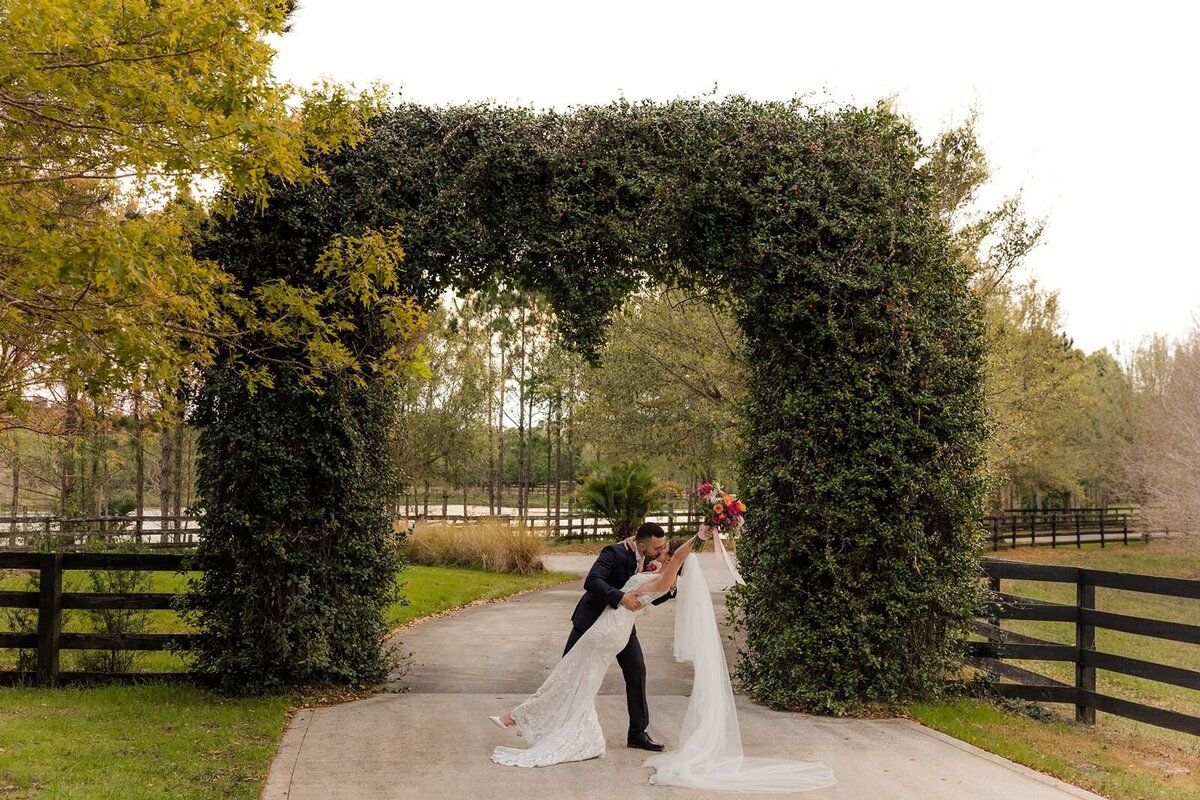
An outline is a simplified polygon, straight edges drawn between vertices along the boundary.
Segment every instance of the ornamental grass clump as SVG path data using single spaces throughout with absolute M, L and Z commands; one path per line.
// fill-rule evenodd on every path
M 411 563 L 426 566 L 451 566 L 525 575 L 543 571 L 541 560 L 546 548 L 546 537 L 530 528 L 494 520 L 485 520 L 460 524 L 450 524 L 426 521 L 419 522 L 406 540 L 407 556 Z

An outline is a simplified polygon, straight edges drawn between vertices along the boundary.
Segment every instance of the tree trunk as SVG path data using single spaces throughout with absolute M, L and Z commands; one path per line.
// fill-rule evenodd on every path
M 177 533 L 182 527 L 182 522 L 179 518 L 183 512 L 184 476 L 184 453 L 186 442 L 186 431 L 182 416 L 175 427 L 175 444 L 173 452 L 174 461 L 173 476 L 175 482 L 173 494 L 173 513 L 176 518 L 175 525 Z M 177 541 L 182 541 L 182 536 L 177 534 Z
M 96 438 L 96 451 L 93 459 L 94 473 L 98 473 L 94 485 L 96 487 L 94 504 L 95 516 L 108 516 L 108 485 L 110 478 L 110 472 L 108 460 L 105 456 L 107 446 L 106 437 L 102 431 L 98 431 Z M 102 523 L 100 527 L 106 527 L 106 523 Z
M 534 456 L 534 429 L 533 416 L 535 405 L 534 394 L 531 389 L 527 392 L 528 400 L 528 407 L 526 415 L 526 423 L 527 443 L 525 459 L 524 479 L 525 487 L 525 513 L 527 517 L 531 512 L 533 495 L 534 491 L 532 477 L 532 467 Z
M 575 474 L 573 436 L 573 407 L 568 409 L 567 426 L 567 479 L 571 494 L 573 495 L 576 486 L 575 479 Z
M 505 364 L 506 342 L 505 338 L 501 336 L 500 347 L 500 391 L 498 415 L 498 447 L 497 454 L 498 464 L 497 477 L 498 509 L 504 509 L 504 491 L 506 478 L 504 465 L 505 445 L 504 427 L 505 419 L 505 399 L 506 379 Z
M 517 500 L 518 508 L 518 516 L 523 520 L 526 516 L 525 473 L 526 447 L 525 426 L 525 403 L 527 390 L 526 379 L 526 336 L 525 313 L 522 309 L 521 316 L 520 345 L 519 353 L 520 359 L 520 377 L 518 385 L 518 459 L 517 472 L 518 494 Z
M 561 392 L 556 395 L 555 410 L 555 468 L 554 472 L 555 480 L 555 495 L 554 500 L 555 518 L 554 522 L 556 533 L 559 527 L 561 518 L 561 492 L 562 470 L 562 396 Z
M 60 492 L 59 515 L 66 518 L 71 502 L 71 498 L 76 489 L 76 465 L 74 449 L 77 443 L 76 437 L 79 431 L 80 420 L 78 404 L 79 400 L 77 391 L 68 385 L 66 392 L 63 430 L 64 434 L 63 442 L 64 448 L 60 463 Z
M 169 422 L 164 421 L 159 437 L 160 443 L 159 505 L 160 515 L 160 527 L 163 541 L 166 541 L 166 531 L 170 528 L 170 524 L 167 520 L 171 513 L 172 501 L 172 488 L 174 484 L 171 473 L 174 462 L 173 451 L 174 440 Z
M 494 389 L 494 384 L 489 384 L 487 397 L 488 441 L 488 494 L 489 516 L 495 516 L 496 485 L 495 468 L 496 464 L 495 435 L 493 408 L 495 396 Z M 494 364 L 494 356 L 491 336 L 489 336 L 488 345 L 488 378 L 492 379 Z M 465 513 L 465 500 L 464 502 L 464 515 Z
M 142 417 L 142 396 L 140 390 L 135 390 L 133 397 L 134 432 L 135 492 L 136 514 L 135 528 L 139 540 L 143 529 L 144 503 L 145 474 L 144 463 L 144 429 Z
M 12 486 L 10 512 L 11 516 L 16 517 L 18 513 L 21 465 L 20 454 L 14 437 L 14 445 L 12 467 Z

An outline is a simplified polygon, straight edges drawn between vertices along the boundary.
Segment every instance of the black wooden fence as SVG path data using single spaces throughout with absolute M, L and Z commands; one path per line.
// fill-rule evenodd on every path
M 1044 565 L 987 558 L 982 563 L 997 599 L 989 604 L 987 621 L 976 621 L 974 628 L 988 640 L 970 643 L 970 661 L 1000 677 L 1016 682 L 999 682 L 996 687 L 1002 696 L 1027 700 L 1074 704 L 1078 721 L 1094 724 L 1096 710 L 1178 731 L 1200 736 L 1200 718 L 1103 694 L 1096 690 L 1096 673 L 1098 669 L 1200 691 L 1200 672 L 1096 650 L 1096 629 L 1100 628 L 1171 641 L 1200 644 L 1200 626 L 1104 612 L 1096 608 L 1096 587 L 1147 593 L 1166 597 L 1200 599 L 1200 580 L 1159 577 L 1066 566 Z M 1003 580 L 1016 580 L 1074 583 L 1077 601 L 1073 605 L 1047 602 L 1001 592 Z M 1074 644 L 1051 642 L 1003 629 L 1001 620 L 1035 620 L 1074 623 Z M 1076 666 L 1074 684 L 1064 683 L 1004 661 L 1006 659 L 1072 662 Z
M 98 543 L 112 545 L 135 542 L 150 548 L 176 549 L 193 547 L 199 540 L 200 517 L 155 515 L 66 518 L 51 516 L 0 517 L 0 550 L 35 550 L 35 542 L 48 543 L 63 550 Z M 1086 544 L 1109 544 L 1148 540 L 1152 532 L 1140 529 L 1135 512 L 1127 509 L 1080 508 L 1065 510 L 1010 509 L 982 520 L 992 551 L 1022 546 L 1081 547 Z M 544 514 L 540 512 L 522 519 L 512 515 L 483 516 L 442 513 L 418 514 L 410 518 L 457 523 L 473 520 L 493 519 L 547 532 L 553 538 L 568 541 L 602 540 L 612 538 L 611 524 L 605 519 L 582 514 L 570 506 Z M 673 510 L 650 516 L 672 535 L 695 529 L 703 517 L 698 511 Z
M 60 518 L 53 516 L 29 517 L 0 517 L 0 550 L 16 551 L 52 548 L 66 550 L 90 546 L 136 543 L 145 548 L 175 550 L 191 548 L 198 544 L 200 531 L 200 516 L 173 516 Z M 452 514 L 437 514 L 412 518 L 453 524 L 491 519 L 510 524 L 520 523 L 535 531 L 541 531 L 556 539 L 566 541 L 606 540 L 612 538 L 612 527 L 607 519 L 570 513 L 556 516 L 530 516 L 522 520 L 512 515 L 487 516 Z M 673 512 L 651 515 L 648 519 L 662 525 L 669 535 L 694 531 L 703 518 L 700 513 Z
M 1073 546 L 1079 549 L 1084 544 L 1099 544 L 1102 548 L 1111 543 L 1129 544 L 1131 537 L 1137 541 L 1148 540 L 1152 532 L 1140 529 L 1135 512 L 1129 509 L 1107 508 L 1076 508 L 1072 509 L 1010 509 L 984 518 L 984 525 L 992 551 L 1021 546 Z
M 189 648 L 197 635 L 186 633 L 107 634 L 101 633 L 66 633 L 62 631 L 63 609 L 173 609 L 176 595 L 172 593 L 111 593 L 63 592 L 63 572 L 73 570 L 138 570 L 179 572 L 184 568 L 186 556 L 160 553 L 67 553 L 0 552 L 0 569 L 37 570 L 39 575 L 39 591 L 0 591 L 0 608 L 37 609 L 36 631 L 0 631 L 0 647 L 36 651 L 36 668 L 32 670 L 0 670 L 0 683 L 50 685 L 96 681 L 177 680 L 192 677 L 187 673 L 132 673 L 120 674 L 59 671 L 60 651 L 85 649 L 150 651 Z

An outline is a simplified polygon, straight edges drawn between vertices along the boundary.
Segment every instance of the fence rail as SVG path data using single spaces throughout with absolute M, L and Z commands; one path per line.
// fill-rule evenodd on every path
M 152 549 L 188 549 L 199 543 L 200 516 L 176 516 L 59 518 L 51 516 L 39 517 L 0 517 L 0 551 L 32 551 L 47 543 L 55 549 L 70 550 L 93 544 L 117 545 L 133 542 Z M 398 519 L 400 523 L 425 519 L 453 524 L 490 519 L 513 524 L 519 521 L 531 529 L 545 531 L 553 538 L 565 541 L 605 540 L 612 537 L 612 526 L 606 519 L 572 513 L 556 516 L 530 516 L 523 519 L 511 514 L 483 515 L 439 514 Z M 669 513 L 649 516 L 648 520 L 661 524 L 669 535 L 695 528 L 703 518 L 699 513 Z
M 62 631 L 63 609 L 172 609 L 177 595 L 173 593 L 132 593 L 128 594 L 63 592 L 63 572 L 73 570 L 136 570 L 180 572 L 189 558 L 178 554 L 142 553 L 0 552 L 0 569 L 38 570 L 39 586 L 37 591 L 0 591 L 0 608 L 38 609 L 36 631 L 0 631 L 0 648 L 36 650 L 36 668 L 32 670 L 0 670 L 0 683 L 13 684 L 57 685 L 93 681 L 176 680 L 193 678 L 190 673 L 131 673 L 119 674 L 67 671 L 60 671 L 60 651 L 77 649 L 160 651 L 170 649 L 189 650 L 199 635 L 188 633 L 125 634 L 87 633 L 67 633 Z
M 973 630 L 987 640 L 970 642 L 969 661 L 1008 681 L 996 684 L 1000 694 L 1009 698 L 1075 704 L 1077 721 L 1094 725 L 1096 710 L 1170 729 L 1200 736 L 1200 718 L 1107 695 L 1096 691 L 1096 669 L 1104 670 L 1191 689 L 1200 689 L 1200 672 L 1096 650 L 1096 629 L 1105 629 L 1200 645 L 1200 625 L 1163 621 L 1101 611 L 1096 608 L 1096 588 L 1110 588 L 1168 597 L 1200 599 L 1200 580 L 1161 577 L 1055 565 L 1044 565 L 987 558 L 982 563 L 994 596 L 986 611 L 988 619 L 975 621 Z M 1054 603 L 1001 592 L 1003 579 L 1068 583 L 1076 585 L 1076 604 Z M 1074 644 L 1052 642 L 1002 629 L 1002 620 L 1030 620 L 1075 623 Z M 1005 659 L 1070 662 L 1075 664 L 1074 684 L 1063 683 L 1017 665 L 1005 663 Z
M 184 515 L 102 516 L 80 517 L 43 516 L 0 516 L 0 550 L 33 550 L 38 542 L 49 542 L 61 549 L 81 547 L 89 543 L 100 542 L 107 544 L 138 543 L 150 548 L 168 548 L 191 547 L 198 543 L 200 520 L 198 516 Z
M 1013 549 L 1019 546 L 1074 546 L 1079 549 L 1084 544 L 1099 544 L 1103 547 L 1110 543 L 1128 544 L 1131 539 L 1146 541 L 1153 532 L 1139 528 L 1136 513 L 1128 509 L 1101 508 L 1051 509 L 1006 509 L 1000 514 L 990 515 L 984 518 L 984 526 L 993 552 L 1005 548 Z
M 593 516 L 563 515 L 557 518 L 533 516 L 522 519 L 514 515 L 500 515 L 488 517 L 441 514 L 428 517 L 431 521 L 458 524 L 485 519 L 492 519 L 512 524 L 520 522 L 532 530 L 542 530 L 555 539 L 565 541 L 610 540 L 614 536 L 611 523 L 606 519 Z M 669 536 L 695 529 L 705 517 L 699 514 L 678 513 L 647 516 L 647 520 L 661 525 Z M 411 522 L 425 517 L 417 516 Z

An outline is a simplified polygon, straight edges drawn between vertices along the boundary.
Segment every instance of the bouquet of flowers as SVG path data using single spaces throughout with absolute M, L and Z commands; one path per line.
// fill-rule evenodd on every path
M 743 527 L 746 507 L 736 496 L 723 490 L 720 484 L 705 482 L 696 489 L 695 493 L 701 503 L 705 504 L 709 511 L 707 524 L 717 528 L 719 533 L 725 533 L 735 531 Z

